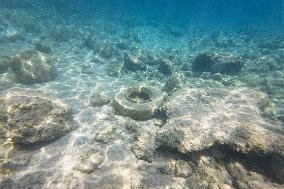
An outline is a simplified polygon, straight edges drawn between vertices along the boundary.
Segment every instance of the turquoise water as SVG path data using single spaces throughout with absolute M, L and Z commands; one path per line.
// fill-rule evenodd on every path
M 77 188 L 132 189 L 157 188 L 192 189 L 207 189 L 284 188 L 284 29 L 284 0 L 227 1 L 223 0 L 178 1 L 168 0 L 161 1 L 109 0 L 56 0 L 41 1 L 23 0 L 0 0 L 0 188 Z

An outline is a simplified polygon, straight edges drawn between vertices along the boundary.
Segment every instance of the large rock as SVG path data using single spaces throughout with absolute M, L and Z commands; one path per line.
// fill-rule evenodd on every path
M 192 68 L 193 72 L 198 73 L 208 72 L 213 73 L 217 73 L 228 74 L 232 75 L 240 73 L 242 71 L 244 64 L 236 57 L 230 54 L 206 53 L 202 53 L 195 58 L 192 64 Z
M 49 98 L 37 94 L 18 92 L 10 92 L 7 96 L 8 119 L 9 135 L 13 142 L 17 144 L 32 144 L 45 142 L 50 141 L 63 135 L 72 130 L 73 127 L 71 123 L 71 112 L 68 106 L 60 102 L 54 101 Z
M 243 153 L 247 153 L 251 151 L 256 151 L 262 153 L 276 153 L 284 157 L 284 138 L 281 134 L 282 128 L 275 123 L 266 121 L 264 117 L 262 117 L 261 112 L 266 104 L 267 98 L 265 94 L 246 88 L 238 88 L 234 89 L 185 89 L 177 91 L 169 100 L 166 105 L 168 121 L 158 133 L 156 139 L 159 145 L 170 147 L 184 153 L 203 150 L 208 148 L 215 144 L 225 144 L 230 146 L 235 150 Z
M 55 78 L 56 72 L 55 74 L 55 69 L 50 63 L 47 58 L 44 54 L 37 51 L 32 50 L 28 50 L 22 52 L 11 60 L 10 66 L 11 70 L 14 75 L 16 81 L 20 83 L 27 84 L 46 82 L 51 80 Z

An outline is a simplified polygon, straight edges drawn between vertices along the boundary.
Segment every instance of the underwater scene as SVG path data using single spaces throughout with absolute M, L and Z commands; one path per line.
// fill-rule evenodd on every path
M 284 189 L 284 0 L 88 0 L 0 0 L 0 189 L 208 189 Z

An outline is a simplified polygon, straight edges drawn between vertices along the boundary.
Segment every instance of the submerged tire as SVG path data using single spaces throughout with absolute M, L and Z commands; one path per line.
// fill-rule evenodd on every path
M 160 107 L 167 96 L 166 94 L 157 89 L 153 87 L 147 86 L 134 86 L 136 87 L 132 87 L 124 89 L 117 93 L 114 99 L 113 106 L 115 110 L 116 114 L 128 117 L 130 117 L 136 120 L 148 120 L 153 118 L 155 113 L 159 107 Z

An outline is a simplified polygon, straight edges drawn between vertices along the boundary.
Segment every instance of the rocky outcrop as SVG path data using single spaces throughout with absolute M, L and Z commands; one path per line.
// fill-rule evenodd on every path
M 13 73 L 14 77 L 17 82 L 25 84 L 29 84 L 45 82 L 49 81 L 55 78 L 56 73 L 55 72 L 55 68 L 50 63 L 47 58 L 44 54 L 37 51 L 32 50 L 28 50 L 22 52 L 11 60 L 10 64 L 11 72 Z
M 137 158 L 146 161 L 141 169 L 154 177 L 172 179 L 170 178 L 180 179 L 180 177 L 186 180 L 186 188 L 201 188 L 204 186 L 212 188 L 224 188 L 228 187 L 249 188 L 280 188 L 283 183 L 283 172 L 284 142 L 281 127 L 267 117 L 263 117 L 264 106 L 269 105 L 266 94 L 244 87 L 242 88 L 234 88 L 228 89 L 224 88 L 214 89 L 187 88 L 176 91 L 173 95 L 169 97 L 163 108 L 166 112 L 167 121 L 161 128 L 148 131 L 140 130 L 138 135 L 134 139 L 131 150 Z M 154 171 L 148 169 L 148 162 L 151 162 L 151 167 Z M 169 167 L 163 165 L 168 162 L 172 162 Z
M 14 143 L 22 145 L 42 143 L 43 142 L 47 142 L 64 135 L 73 129 L 73 126 L 71 122 L 71 112 L 68 106 L 60 102 L 54 101 L 49 98 L 45 97 L 41 95 L 30 93 L 16 92 L 12 92 L 7 94 L 7 105 L 8 115 L 7 119 L 9 130 L 9 136 Z
M 283 137 L 282 135 L 272 132 L 280 128 L 266 121 L 261 115 L 263 102 L 267 101 L 267 97 L 262 93 L 246 88 L 240 88 L 231 90 L 223 89 L 216 90 L 212 89 L 203 90 L 199 89 L 184 89 L 175 93 L 166 104 L 168 122 L 158 134 L 158 141 L 161 145 L 165 145 L 178 150 L 183 153 L 202 150 L 207 148 L 217 143 L 224 144 L 230 144 L 238 151 L 245 153 L 256 150 L 267 153 L 272 152 L 284 155 L 284 148 Z
M 205 72 L 215 73 L 219 73 L 233 75 L 240 73 L 242 70 L 244 65 L 242 61 L 236 57 L 230 54 L 228 54 L 222 53 L 224 54 L 216 53 L 202 53 L 195 58 L 192 64 L 192 71 L 199 74 Z
M 173 94 L 165 104 L 167 122 L 157 133 L 152 133 L 155 138 L 155 142 L 149 143 L 149 137 L 147 137 L 148 149 L 143 145 L 141 153 L 135 151 L 135 154 L 139 154 L 140 159 L 151 159 L 148 154 L 144 157 L 140 156 L 149 149 L 153 155 L 156 147 L 160 146 L 176 150 L 183 154 L 199 151 L 207 149 L 216 144 L 221 144 L 228 145 L 236 151 L 246 154 L 252 151 L 256 151 L 262 154 L 276 153 L 284 157 L 284 139 L 281 134 L 281 128 L 265 119 L 262 115 L 262 111 L 266 109 L 263 106 L 267 105 L 267 97 L 262 93 L 247 88 L 229 89 L 182 89 Z M 138 140 L 138 144 L 144 144 L 147 142 L 142 142 Z

